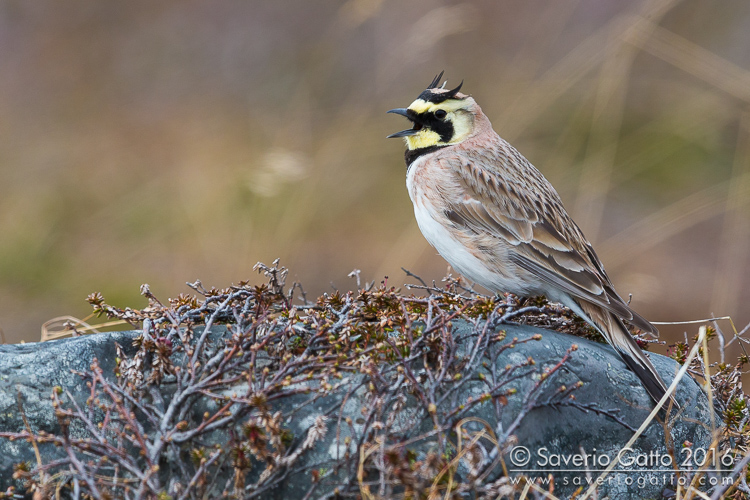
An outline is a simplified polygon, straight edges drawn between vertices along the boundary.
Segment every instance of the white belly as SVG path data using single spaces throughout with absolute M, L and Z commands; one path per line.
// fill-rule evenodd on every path
M 508 260 L 508 249 L 500 244 L 494 246 L 492 258 L 483 260 L 479 258 L 463 243 L 456 238 L 448 227 L 449 222 L 442 213 L 444 208 L 433 206 L 428 199 L 412 181 L 417 161 L 414 163 L 407 177 L 407 187 L 414 206 L 415 215 L 419 228 L 426 239 L 451 266 L 459 273 L 471 281 L 493 292 L 509 292 L 525 296 L 538 294 L 530 282 L 522 279 L 518 274 L 523 272 Z
M 492 273 L 482 262 L 468 251 L 466 247 L 454 239 L 448 230 L 440 223 L 434 219 L 429 209 L 416 202 L 414 206 L 415 215 L 419 228 L 426 239 L 455 270 L 469 279 L 486 287 L 487 277 Z

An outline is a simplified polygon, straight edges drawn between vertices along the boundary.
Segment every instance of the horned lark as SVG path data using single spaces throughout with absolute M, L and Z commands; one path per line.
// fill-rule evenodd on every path
M 390 110 L 409 119 L 414 124 L 412 128 L 387 136 L 406 138 L 407 185 L 419 227 L 430 244 L 462 275 L 494 292 L 509 292 L 523 296 L 545 295 L 549 300 L 567 306 L 602 334 L 639 378 L 652 398 L 657 401 L 665 394 L 667 388 L 647 356 L 639 349 L 622 320 L 627 321 L 645 332 L 656 334 L 658 329 L 630 308 L 616 292 L 592 246 L 566 211 L 558 194 L 544 176 L 520 153 L 494 131 L 489 120 L 472 97 L 459 92 L 462 85 L 450 90 L 438 86 L 442 72 L 409 107 Z

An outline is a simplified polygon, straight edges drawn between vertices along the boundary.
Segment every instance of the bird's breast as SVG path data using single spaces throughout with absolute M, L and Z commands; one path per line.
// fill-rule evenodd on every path
M 470 280 L 492 291 L 509 291 L 519 293 L 522 287 L 507 256 L 508 246 L 489 235 L 470 235 L 455 227 L 446 216 L 449 202 L 444 196 L 445 185 L 450 182 L 449 176 L 436 162 L 431 164 L 420 160 L 412 165 L 407 175 L 407 186 L 414 208 L 415 218 L 424 237 L 455 270 Z

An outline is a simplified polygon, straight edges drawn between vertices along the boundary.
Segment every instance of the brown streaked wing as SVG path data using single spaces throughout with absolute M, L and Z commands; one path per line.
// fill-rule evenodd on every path
M 476 233 L 486 232 L 499 234 L 511 244 L 527 243 L 533 241 L 533 225 L 527 221 L 506 216 L 497 211 L 489 212 L 487 206 L 474 198 L 469 198 L 460 203 L 451 204 L 451 209 L 447 210 L 446 214 L 453 222 L 471 229 Z
M 444 213 L 456 226 L 477 234 L 489 234 L 501 239 L 516 248 L 516 253 L 510 257 L 519 266 L 546 282 L 578 298 L 595 304 L 632 323 L 646 332 L 657 333 L 656 328 L 632 310 L 617 294 L 600 261 L 578 227 L 567 214 L 553 190 L 533 166 L 527 165 L 542 191 L 528 194 L 528 187 L 520 185 L 518 180 L 505 178 L 500 175 L 474 165 L 467 166 L 456 159 L 442 161 L 450 164 L 461 192 L 442 191 L 449 208 Z

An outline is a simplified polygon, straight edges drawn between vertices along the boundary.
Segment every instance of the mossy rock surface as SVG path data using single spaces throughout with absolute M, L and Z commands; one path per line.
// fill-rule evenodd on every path
M 276 415 L 283 433 L 287 458 L 296 450 L 300 451 L 294 461 L 297 473 L 283 477 L 282 465 L 273 470 L 284 478 L 268 488 L 259 485 L 268 464 L 253 457 L 244 478 L 247 494 L 262 498 L 303 498 L 313 488 L 311 498 L 329 498 L 333 491 L 354 491 L 365 485 L 376 495 L 379 485 L 368 483 L 367 467 L 362 478 L 356 477 L 361 465 L 381 454 L 389 467 L 413 467 L 428 463 L 439 439 L 433 432 L 435 419 L 462 424 L 462 448 L 476 438 L 468 454 L 461 454 L 454 424 L 445 460 L 454 464 L 450 474 L 455 482 L 473 478 L 472 461 L 484 457 L 486 473 L 481 483 L 503 485 L 502 467 L 488 436 L 499 438 L 509 430 L 515 438 L 505 439 L 504 461 L 513 476 L 524 472 L 531 477 L 555 477 L 555 495 L 568 496 L 586 481 L 586 466 L 563 463 L 589 453 L 590 476 L 596 479 L 606 460 L 615 456 L 654 407 L 641 384 L 609 346 L 554 331 L 519 325 L 504 325 L 494 331 L 457 319 L 450 328 L 452 352 L 435 353 L 431 373 L 412 363 L 408 369 L 370 369 L 365 361 L 359 370 L 338 373 L 326 380 L 327 390 L 321 391 L 321 379 L 291 384 L 282 395 L 268 401 L 266 415 Z M 38 344 L 0 345 L 0 429 L 22 433 L 25 427 L 18 410 L 18 394 L 33 432 L 61 433 L 50 399 L 55 386 L 61 387 L 65 403 L 69 394 L 85 409 L 90 391 L 78 372 L 87 372 L 95 357 L 104 374 L 114 382 L 117 363 L 116 342 L 122 346 L 127 357 L 137 352 L 131 343 L 142 332 L 132 331 L 93 335 Z M 647 456 L 661 462 L 625 468 L 642 471 L 615 473 L 599 487 L 600 498 L 660 498 L 670 481 L 664 457 L 674 456 L 681 464 L 688 456 L 682 445 L 689 443 L 692 450 L 707 450 L 711 440 L 711 417 L 708 399 L 699 385 L 687 375 L 679 384 L 676 397 L 683 409 L 666 424 L 654 421 L 633 446 L 631 459 Z M 26 441 L 0 439 L 0 488 L 12 485 L 13 465 L 23 461 L 37 463 L 32 447 Z M 470 365 L 478 351 L 484 360 L 474 370 L 442 380 L 437 388 L 431 379 L 450 355 L 450 366 Z M 204 414 L 216 411 L 217 398 L 197 398 L 188 420 L 198 424 Z M 679 369 L 676 361 L 652 353 L 652 362 L 668 384 Z M 226 428 L 203 438 L 204 446 L 230 442 Z M 49 444 L 40 445 L 43 461 L 61 457 L 61 450 Z M 325 426 L 326 433 L 306 449 L 305 440 L 314 426 Z M 212 349 L 220 349 L 227 334 L 223 326 L 212 331 Z M 271 358 L 259 351 L 256 371 L 274 367 Z M 241 381 L 220 389 L 223 394 L 242 393 L 247 387 Z M 168 402 L 172 390 L 168 377 L 157 386 Z M 83 439 L 87 433 L 85 426 L 74 422 L 69 433 Z M 159 464 L 163 482 L 169 488 L 170 462 Z M 434 398 L 435 407 L 424 406 L 424 394 Z M 254 418 L 251 413 L 238 424 L 245 425 Z M 422 396 L 411 381 L 416 381 L 423 390 Z M 437 476 L 435 485 L 448 480 Z M 103 416 L 93 411 L 94 420 Z

